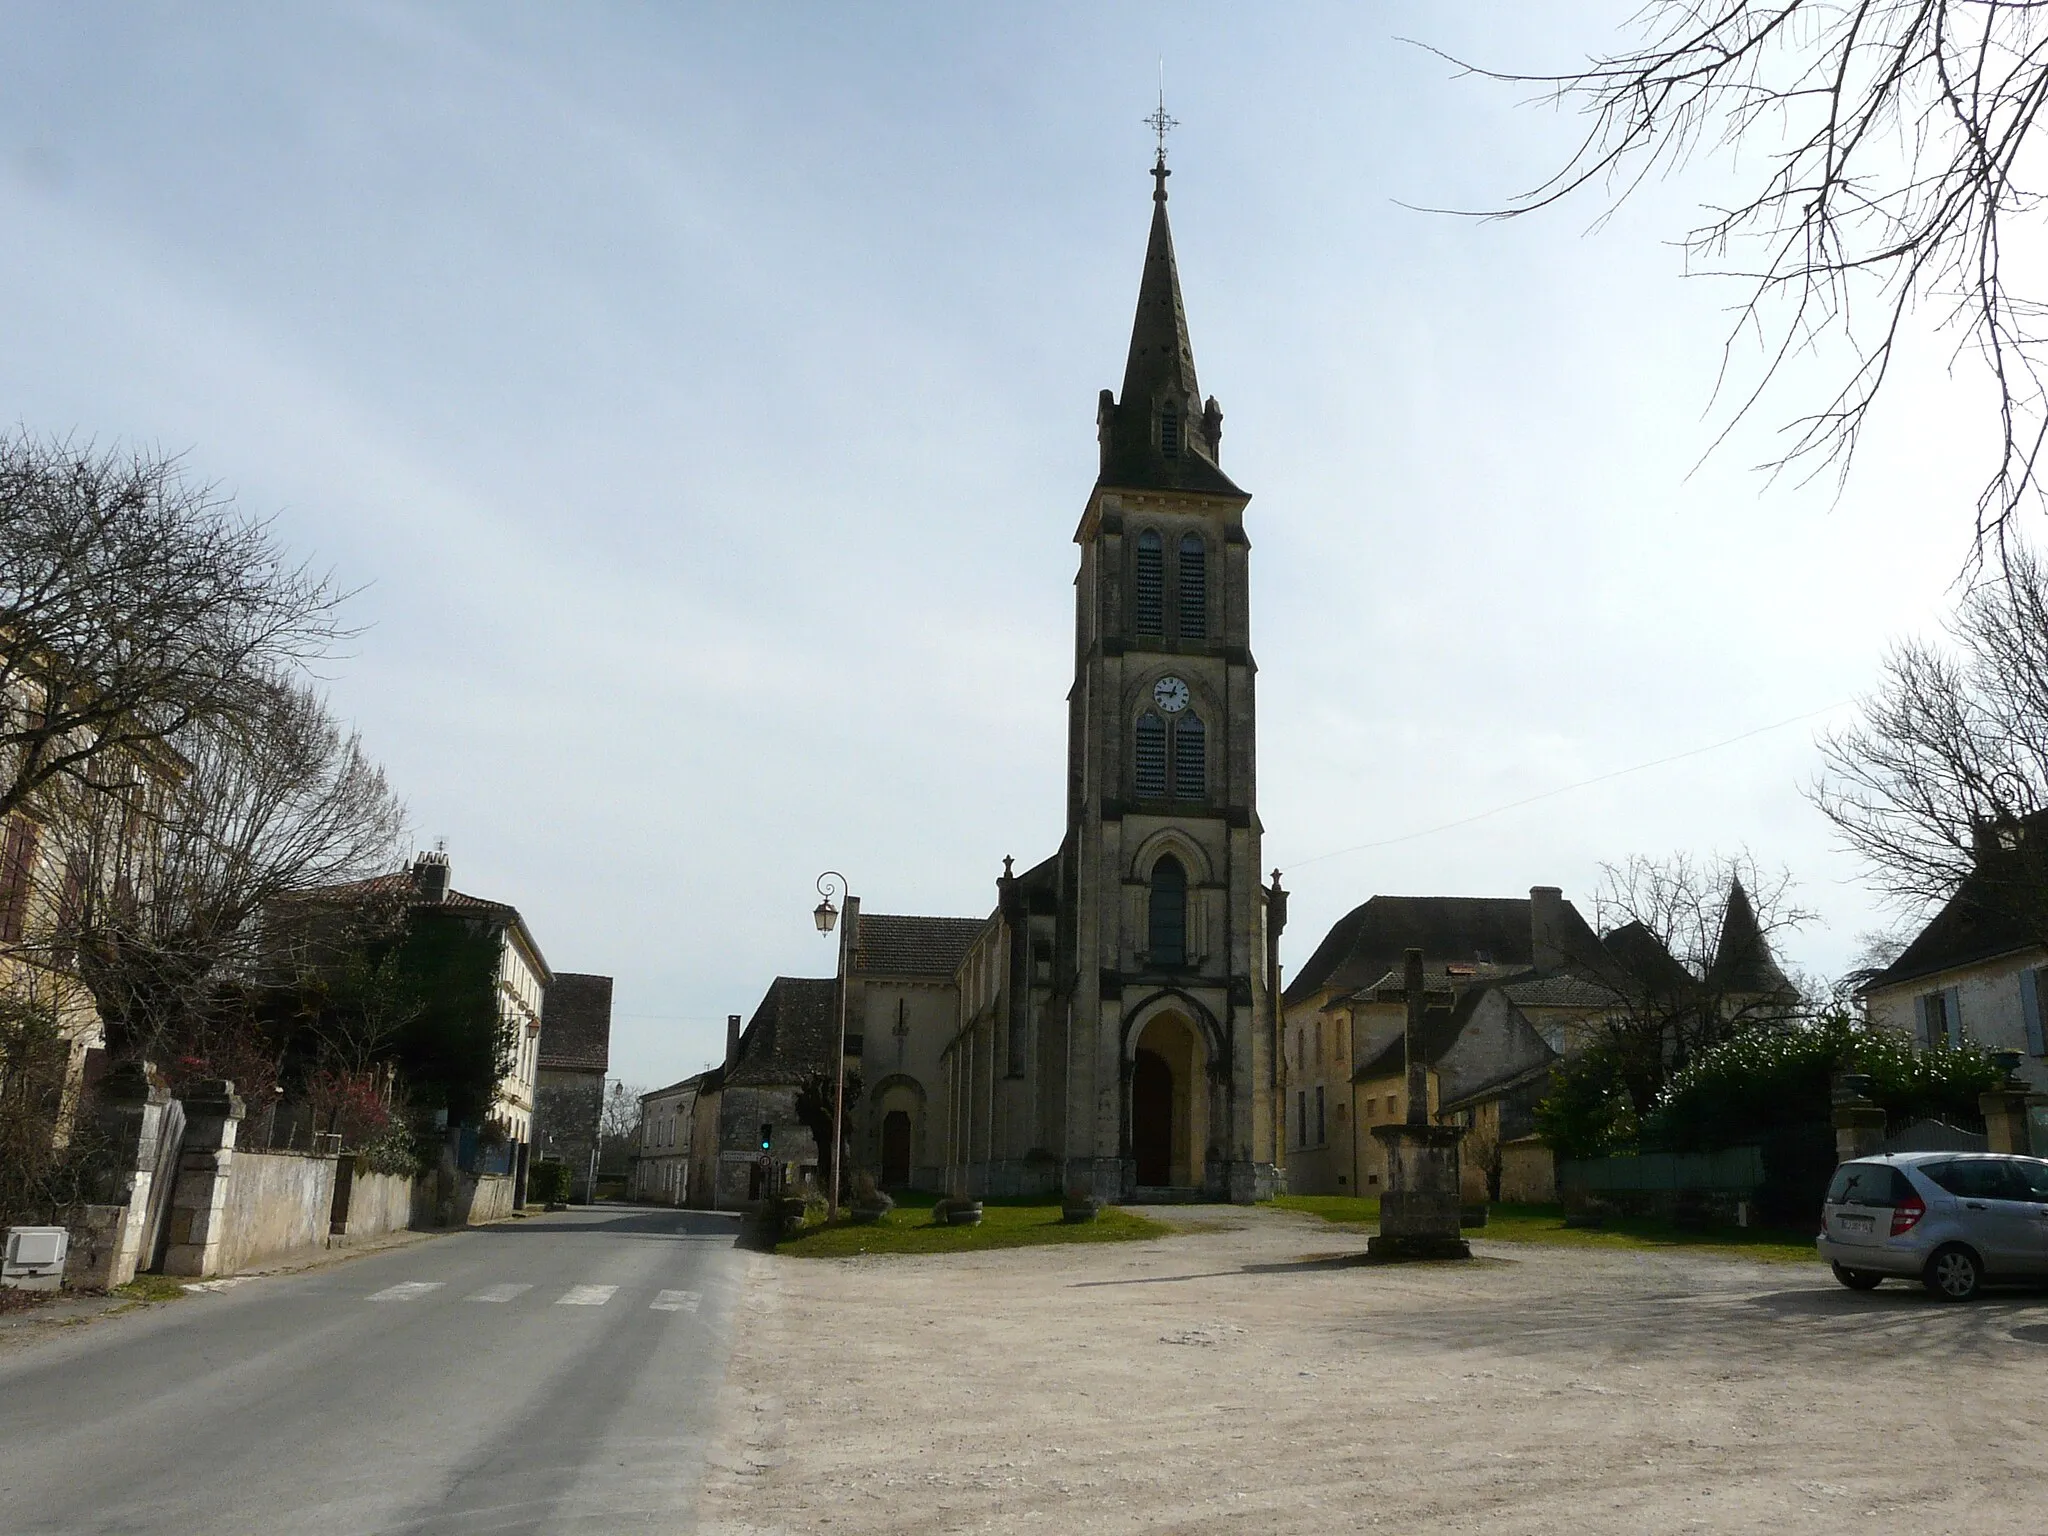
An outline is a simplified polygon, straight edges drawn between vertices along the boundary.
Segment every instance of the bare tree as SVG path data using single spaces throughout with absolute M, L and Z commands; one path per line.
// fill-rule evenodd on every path
M 263 920 L 286 896 L 391 867 L 404 829 L 402 809 L 356 736 L 335 723 L 316 692 L 274 677 L 260 684 L 262 708 L 235 722 L 208 721 L 188 728 L 178 739 L 183 771 L 158 794 L 120 795 L 97 792 L 69 797 L 71 842 L 85 851 L 92 877 L 74 893 L 57 941 L 71 950 L 119 1054 L 160 1054 L 178 1042 L 228 1045 L 242 1021 L 219 1012 L 228 983 L 256 978 L 263 955 Z
M 1803 999 L 1776 959 L 1774 940 L 1811 919 L 1789 901 L 1790 875 L 1763 871 L 1747 856 L 1701 860 L 1681 853 L 1661 860 L 1638 856 L 1604 868 L 1595 913 L 1608 963 L 1601 978 L 1615 999 L 1595 1026 L 1597 1043 L 1612 1060 L 1638 1116 L 1648 1114 L 1672 1074 L 1713 1046 L 1747 1031 L 1780 1025 L 1801 1014 Z
M 2036 938 L 2048 943 L 2048 831 L 2040 823 L 2048 804 L 2048 572 L 2030 551 L 2014 545 L 2004 580 L 1983 582 L 1966 595 L 1947 625 L 1948 644 L 1916 639 L 1895 645 L 1885 663 L 1882 685 L 1864 704 L 1859 723 L 1823 737 L 1824 772 L 1814 797 L 1849 846 L 1866 860 L 1883 892 L 1904 912 L 1920 912 L 1953 896 L 1970 876 L 1977 901 Z
M 600 1113 L 598 1131 L 599 1169 L 609 1177 L 627 1172 L 634 1142 L 640 1131 L 642 1114 L 641 1097 L 649 1089 L 615 1080 L 608 1083 Z
M 1585 115 L 1585 135 L 1559 173 L 1490 215 L 1508 218 L 1546 208 L 1590 188 L 1618 203 L 1654 174 L 1673 172 L 1704 152 L 1725 155 L 1736 177 L 1735 195 L 1682 237 L 1688 269 L 1735 278 L 1747 289 L 1721 360 L 1725 388 L 1741 342 L 1754 345 L 1761 369 L 1735 387 L 1736 405 L 1723 438 L 1794 359 L 1832 340 L 1845 344 L 1841 362 L 1785 424 L 1786 449 L 1767 467 L 1846 476 L 1872 409 L 1924 304 L 1932 330 L 1981 363 L 1996 387 L 2001 448 L 1976 506 L 1976 552 L 1993 540 L 2002 554 L 2014 512 L 2041 491 L 2048 413 L 2040 298 L 2009 284 L 2008 243 L 2040 213 L 2035 130 L 2048 95 L 2048 7 L 2004 0 L 1650 0 L 1634 16 L 1637 44 L 1552 76 L 1460 67 L 1494 79 L 1539 87 L 1546 98 Z
M 187 481 L 176 459 L 17 435 L 0 437 L 0 818 L 54 787 L 125 792 L 139 787 L 144 764 L 162 758 L 195 729 L 255 731 L 273 715 L 275 680 L 328 650 L 341 633 L 336 612 L 342 597 L 327 578 L 284 558 L 265 523 L 247 518 L 214 488 Z

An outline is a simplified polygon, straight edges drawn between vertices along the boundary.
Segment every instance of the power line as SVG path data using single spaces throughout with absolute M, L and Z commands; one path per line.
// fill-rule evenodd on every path
M 1716 742 L 1610 772 L 1536 794 L 1453 821 L 1390 838 L 1331 851 L 1284 866 L 1290 872 L 1312 864 L 1358 852 L 1382 848 L 1452 830 L 1567 793 L 1712 752 L 1824 715 L 1856 702 L 1847 699 Z

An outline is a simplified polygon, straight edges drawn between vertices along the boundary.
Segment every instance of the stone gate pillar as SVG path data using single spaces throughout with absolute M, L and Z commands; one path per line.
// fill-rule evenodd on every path
M 224 1215 L 238 1124 L 245 1114 L 245 1104 L 227 1080 L 206 1080 L 180 1097 L 186 1116 L 186 1129 L 168 1221 L 168 1243 L 163 1269 L 165 1274 L 201 1277 L 218 1271 L 225 1234 Z

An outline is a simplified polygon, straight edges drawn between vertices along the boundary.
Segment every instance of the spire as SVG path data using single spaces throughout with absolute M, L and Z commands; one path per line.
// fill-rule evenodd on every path
M 1147 120 L 1161 129 L 1161 142 L 1151 173 L 1154 181 L 1152 221 L 1120 399 L 1103 390 L 1097 419 L 1102 458 L 1099 484 L 1134 489 L 1180 489 L 1243 496 L 1218 466 L 1222 413 L 1213 398 L 1205 402 L 1198 387 L 1167 211 L 1164 127 L 1172 125 L 1162 112 Z

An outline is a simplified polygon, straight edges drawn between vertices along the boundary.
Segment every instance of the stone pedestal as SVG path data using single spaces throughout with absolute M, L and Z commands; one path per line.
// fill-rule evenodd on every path
M 238 1126 L 246 1107 L 227 1080 L 212 1080 L 195 1085 L 181 1100 L 186 1114 L 184 1145 L 178 1164 L 177 1183 L 168 1218 L 168 1239 L 162 1272 L 171 1275 L 201 1277 L 217 1272 L 225 1233 L 223 1218 Z
M 1985 1120 L 1988 1151 L 1999 1153 L 2040 1156 L 2032 1147 L 2029 1125 L 2030 1111 L 2048 1103 L 2048 1098 L 2019 1085 L 2010 1085 L 1980 1095 L 1980 1108 Z
M 1881 1154 L 1886 1131 L 1886 1114 L 1868 1095 L 1871 1080 L 1862 1074 L 1844 1073 L 1834 1077 L 1831 1094 L 1831 1115 L 1835 1136 L 1838 1163 Z
M 1380 1230 L 1369 1242 L 1368 1253 L 1377 1260 L 1462 1259 L 1471 1257 L 1470 1248 L 1461 1235 L 1459 1144 L 1463 1130 L 1454 1126 L 1394 1124 L 1374 1126 L 1370 1132 L 1385 1148 L 1387 1176 L 1380 1202 Z

